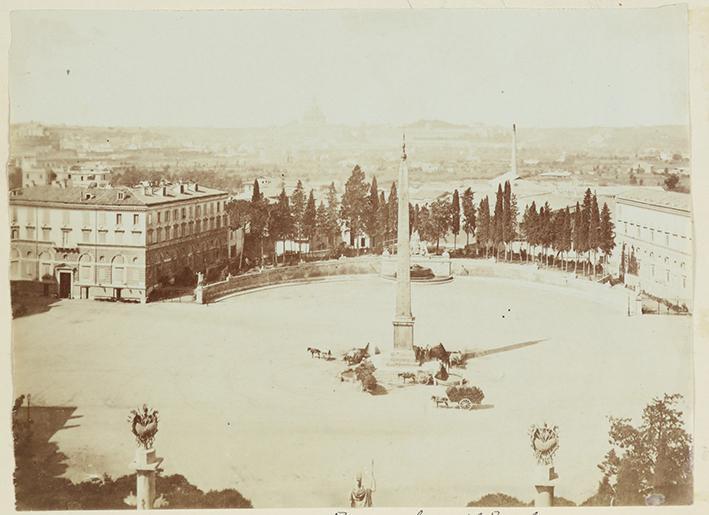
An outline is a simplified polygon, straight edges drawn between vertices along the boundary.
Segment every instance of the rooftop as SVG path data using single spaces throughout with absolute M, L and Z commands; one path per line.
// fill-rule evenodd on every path
M 627 200 L 655 206 L 665 207 L 688 212 L 691 212 L 691 195 L 684 193 L 666 191 L 661 189 L 641 188 L 634 188 L 619 193 L 616 198 L 618 201 Z
M 38 186 L 13 190 L 10 196 L 10 202 L 25 201 L 41 203 L 58 203 L 72 205 L 131 206 L 147 206 L 227 194 L 223 191 L 193 184 L 169 184 L 164 186 L 154 187 L 149 186 L 104 188 L 91 188 L 44 186 Z

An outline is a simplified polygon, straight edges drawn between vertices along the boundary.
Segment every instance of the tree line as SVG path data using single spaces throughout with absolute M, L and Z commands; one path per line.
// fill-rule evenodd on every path
M 493 256 L 497 259 L 535 261 L 546 266 L 562 266 L 568 271 L 572 250 L 574 272 L 581 267 L 584 273 L 596 273 L 600 258 L 606 261 L 615 245 L 614 225 L 606 202 L 599 210 L 597 197 L 589 188 L 575 206 L 553 210 L 547 202 L 538 208 L 534 201 L 526 207 L 520 221 L 516 197 L 510 181 L 498 185 L 493 209 L 488 195 L 475 204 L 475 195 L 471 188 L 441 195 L 427 204 L 409 203 L 409 232 L 417 231 L 424 242 L 435 243 L 436 252 L 440 251 L 440 242 L 452 234 L 454 251 L 458 248 L 458 239 L 462 232 L 465 236 L 464 255 Z M 312 188 L 307 194 L 300 179 L 289 196 L 284 186 L 275 202 L 270 202 L 260 191 L 258 180 L 254 181 L 251 201 L 237 200 L 226 205 L 233 224 L 238 227 L 248 223 L 250 228 L 247 244 L 252 250 L 252 256 L 263 256 L 264 242 L 284 241 L 291 240 L 297 242 L 301 251 L 303 242 L 309 242 L 309 250 L 319 247 L 334 248 L 341 244 L 342 228 L 349 232 L 349 247 L 360 247 L 359 241 L 364 235 L 370 239 L 368 247 L 376 251 L 395 246 L 398 226 L 398 198 L 396 182 L 392 182 L 387 196 L 379 187 L 375 175 L 369 183 L 362 168 L 355 166 L 345 184 L 342 194 L 338 193 L 334 183 L 329 184 L 323 199 L 317 202 Z

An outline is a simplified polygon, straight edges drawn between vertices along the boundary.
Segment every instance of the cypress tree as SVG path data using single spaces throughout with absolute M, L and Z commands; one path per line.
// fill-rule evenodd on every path
M 591 208 L 589 214 L 589 225 L 588 246 L 589 252 L 593 253 L 592 265 L 593 269 L 593 277 L 596 278 L 597 258 L 597 253 L 600 246 L 600 215 L 596 196 L 594 192 L 591 201 Z
M 299 179 L 290 199 L 292 219 L 293 219 L 293 231 L 294 235 L 298 240 L 299 253 L 301 249 L 301 245 L 300 241 L 305 234 L 304 219 L 306 204 L 306 199 L 303 185 L 300 179 Z
M 329 245 L 337 245 L 337 241 L 341 239 L 341 233 L 339 213 L 339 204 L 336 187 L 332 181 L 327 194 L 327 230 L 326 234 Z
M 470 234 L 475 234 L 476 222 L 476 214 L 474 204 L 474 194 L 470 188 L 467 188 L 464 192 L 462 201 L 463 223 L 463 229 L 466 235 L 466 246 L 469 245 L 469 240 Z
M 489 203 L 489 199 L 487 196 L 480 201 L 478 208 L 477 225 L 475 235 L 477 246 L 484 245 L 486 258 L 488 257 L 489 242 L 491 239 L 491 221 Z
M 575 260 L 574 273 L 577 273 L 579 257 L 584 248 L 584 221 L 583 212 L 578 201 L 577 202 L 575 208 L 573 223 L 573 247 L 575 254 Z
M 492 232 L 492 239 L 495 249 L 496 259 L 499 259 L 499 245 L 503 242 L 504 212 L 504 195 L 501 184 L 498 184 L 498 188 L 496 196 L 496 202 L 494 210 L 492 225 L 493 225 Z
M 457 247 L 457 236 L 460 231 L 460 218 L 461 214 L 459 194 L 456 188 L 453 193 L 451 208 L 451 231 L 454 236 L 454 249 L 458 248 Z
M 304 235 L 308 240 L 310 251 L 317 230 L 316 223 L 316 219 L 317 213 L 313 190 L 311 188 L 308 198 L 303 216 L 303 227 Z
M 396 182 L 392 180 L 392 183 L 388 200 L 388 216 L 390 229 L 390 233 L 387 238 L 391 240 L 395 243 L 397 238 L 398 222 L 398 198 Z
M 607 265 L 608 259 L 615 245 L 615 241 L 614 224 L 611 218 L 611 214 L 609 209 L 607 203 L 604 203 L 600 216 L 600 226 L 599 230 L 600 236 L 600 249 L 604 255 L 604 260 Z
M 263 198 L 261 193 L 259 184 L 258 179 L 254 179 L 254 181 L 252 195 L 251 201 L 253 202 L 257 202 L 261 200 Z
M 371 183 L 369 197 L 368 212 L 366 216 L 366 228 L 370 238 L 370 243 L 372 247 L 376 246 L 379 242 L 379 235 L 380 231 L 379 226 L 380 219 L 379 208 L 379 195 L 376 177 L 374 176 Z

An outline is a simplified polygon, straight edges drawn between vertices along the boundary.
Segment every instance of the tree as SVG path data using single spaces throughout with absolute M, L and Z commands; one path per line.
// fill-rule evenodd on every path
M 563 222 L 561 226 L 561 234 L 559 235 L 560 249 L 564 254 L 564 269 L 568 272 L 568 253 L 572 247 L 572 222 L 570 210 L 567 205 L 563 212 Z
M 440 239 L 444 237 L 448 232 L 451 226 L 451 206 L 445 199 L 438 199 L 432 203 L 431 207 L 430 228 L 430 235 L 432 240 L 436 239 L 436 251 L 438 251 Z
M 325 233 L 327 238 L 328 244 L 335 245 L 340 238 L 341 231 L 340 229 L 339 206 L 337 191 L 333 182 L 330 183 L 327 194 L 327 224 Z
M 368 189 L 365 179 L 365 174 L 357 164 L 353 169 L 345 185 L 345 190 L 341 202 L 341 217 L 350 233 L 350 245 L 354 246 L 356 240 L 366 228 L 366 223 L 368 208 Z
M 644 497 L 651 493 L 664 495 L 666 504 L 690 504 L 692 500 L 691 436 L 684 428 L 683 412 L 678 409 L 677 405 L 682 398 L 680 394 L 665 395 L 661 398 L 655 398 L 644 408 L 640 425 L 636 428 L 629 418 L 610 418 L 609 442 L 612 446 L 599 466 L 603 474 L 602 484 L 607 483 L 612 491 L 614 505 L 633 505 L 644 504 Z
M 427 205 L 424 205 L 420 207 L 417 219 L 417 228 L 419 232 L 420 239 L 427 242 L 431 240 L 432 229 L 431 224 L 431 215 Z
M 416 220 L 416 215 L 415 208 L 412 203 L 409 202 L 408 206 L 409 218 L 409 237 L 411 236 Z
M 271 218 L 271 226 L 269 230 L 274 239 L 283 241 L 284 262 L 285 260 L 285 246 L 286 240 L 292 237 L 294 232 L 294 222 L 287 194 L 284 187 L 279 196 Z
M 263 196 L 260 190 L 258 179 L 254 179 L 251 202 L 256 202 L 263 199 Z
M 463 230 L 466 235 L 466 246 L 469 245 L 469 238 L 471 234 L 475 234 L 476 224 L 476 216 L 474 204 L 474 194 L 470 188 L 467 188 L 464 192 L 462 201 L 463 223 Z
M 313 191 L 311 188 L 303 215 L 303 235 L 308 239 L 309 245 L 309 250 L 312 250 L 312 241 L 315 236 L 317 229 L 316 219 L 317 213 Z
M 390 190 L 387 207 L 388 208 L 389 232 L 387 239 L 391 241 L 396 242 L 398 226 L 398 197 L 396 184 L 393 180 Z
M 499 245 L 503 242 L 504 212 L 504 195 L 501 184 L 498 184 L 498 189 L 496 195 L 496 200 L 492 222 L 492 240 L 495 250 L 495 255 L 496 259 L 499 259 Z
M 365 222 L 366 230 L 370 238 L 370 243 L 373 248 L 379 243 L 380 235 L 379 195 L 376 177 L 373 177 L 370 188 L 370 192 L 368 198 L 367 212 L 365 218 Z
M 611 214 L 609 209 L 607 203 L 604 203 L 600 216 L 599 239 L 599 249 L 603 252 L 606 264 L 610 255 L 615 245 L 615 241 L 614 224 L 611 218 Z
M 487 196 L 481 200 L 478 207 L 477 226 L 475 235 L 478 245 L 483 245 L 485 249 L 486 259 L 488 256 L 488 251 L 489 243 L 492 238 L 492 224 L 489 205 L 489 199 Z
M 293 192 L 290 199 L 292 219 L 293 219 L 293 234 L 298 240 L 299 253 L 301 250 L 301 245 L 300 240 L 305 236 L 304 217 L 306 205 L 306 198 L 302 182 L 298 179 L 296 187 Z
M 574 273 L 577 272 L 579 257 L 584 248 L 584 243 L 585 245 L 583 226 L 584 225 L 583 214 L 578 200 L 575 207 L 573 222 L 573 246 L 575 257 Z
M 328 211 L 322 199 L 318 205 L 316 212 L 315 221 L 316 234 L 319 235 L 324 236 L 327 240 L 331 234 L 331 231 L 329 226 Z
M 665 189 L 669 191 L 673 191 L 677 188 L 680 178 L 678 174 L 671 174 L 665 178 L 664 183 Z
M 511 186 L 509 181 L 505 181 L 504 185 L 503 194 L 502 214 L 501 241 L 503 242 L 505 251 L 505 260 L 508 260 L 508 248 L 512 238 L 511 235 L 512 228 L 511 199 Z
M 459 194 L 456 188 L 453 193 L 451 208 L 451 231 L 454 236 L 454 249 L 457 248 L 457 236 L 460 231 L 460 218 L 461 214 Z
M 589 221 L 588 240 L 587 247 L 589 251 L 589 259 L 592 263 L 594 279 L 596 275 L 597 261 L 597 253 L 600 246 L 600 216 L 596 194 L 594 193 L 591 198 L 589 216 Z M 594 253 L 592 261 L 590 258 L 590 252 Z

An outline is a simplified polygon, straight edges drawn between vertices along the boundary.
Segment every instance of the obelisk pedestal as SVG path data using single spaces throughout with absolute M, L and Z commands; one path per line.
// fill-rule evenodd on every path
M 387 364 L 394 367 L 414 367 L 418 365 L 413 347 L 413 334 L 414 318 L 411 312 L 410 250 L 409 216 L 408 172 L 405 140 L 402 146 L 402 158 L 399 171 L 399 180 L 397 244 L 397 291 L 395 316 L 393 320 L 393 348 Z

